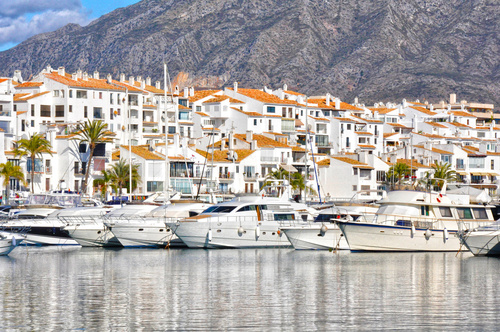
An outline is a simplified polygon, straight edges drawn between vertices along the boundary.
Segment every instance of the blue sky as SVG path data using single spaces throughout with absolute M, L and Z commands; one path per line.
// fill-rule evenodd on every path
M 139 2 L 139 0 L 6 0 L 5 2 L 2 0 L 0 7 L 0 52 L 10 48 L 34 35 L 45 32 L 53 31 L 69 23 L 76 23 L 81 25 L 85 25 L 97 18 L 118 8 L 127 6 L 131 4 Z

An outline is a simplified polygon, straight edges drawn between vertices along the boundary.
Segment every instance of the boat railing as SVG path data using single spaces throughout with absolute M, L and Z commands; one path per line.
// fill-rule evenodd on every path
M 194 222 L 202 220 L 210 224 L 215 224 L 215 225 L 229 222 L 244 223 L 255 223 L 255 225 L 259 225 L 263 222 L 267 223 L 271 223 L 275 222 L 276 224 L 281 225 L 296 223 L 304 223 L 303 219 L 297 218 L 297 216 L 293 219 L 287 219 L 263 218 L 259 218 L 256 216 L 233 216 L 206 216 L 206 218 L 201 219 L 196 217 L 188 218 L 181 218 L 178 222 Z
M 102 224 L 103 222 L 102 216 L 58 216 L 57 218 L 66 225 L 68 226 L 86 224 Z
M 180 218 L 176 217 L 162 217 L 137 215 L 124 214 L 120 215 L 114 215 L 110 216 L 108 215 L 104 216 L 102 220 L 105 224 L 112 225 L 130 223 L 150 224 L 153 223 L 163 224 L 169 222 L 175 222 Z

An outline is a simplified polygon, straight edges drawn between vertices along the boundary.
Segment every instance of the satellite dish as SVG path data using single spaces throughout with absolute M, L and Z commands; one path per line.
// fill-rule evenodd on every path
M 238 158 L 238 154 L 235 152 L 234 151 L 233 157 L 233 161 L 237 160 Z
M 118 114 L 117 110 L 115 110 L 114 113 L 116 116 Z
M 122 126 L 122 131 L 125 131 L 125 126 Z

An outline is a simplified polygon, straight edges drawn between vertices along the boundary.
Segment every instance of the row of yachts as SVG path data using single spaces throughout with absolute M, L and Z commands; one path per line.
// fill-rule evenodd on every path
M 445 187 L 440 191 L 395 190 L 386 193 L 382 199 L 374 204 L 354 203 L 308 205 L 290 200 L 289 185 L 275 185 L 270 191 L 265 189 L 258 195 L 236 197 L 230 201 L 214 204 L 193 200 L 172 199 L 163 204 L 129 204 L 121 206 L 110 206 L 106 205 L 67 207 L 48 205 L 33 205 L 24 210 L 19 211 L 0 222 L 0 254 L 6 255 L 21 244 L 32 245 L 80 245 L 86 247 L 142 247 L 163 248 L 178 247 L 201 248 L 268 248 L 291 247 L 298 249 L 368 251 L 462 251 L 469 250 L 475 255 L 500 255 L 500 224 L 495 222 L 494 211 L 495 206 L 484 203 L 471 202 L 469 195 L 447 194 Z

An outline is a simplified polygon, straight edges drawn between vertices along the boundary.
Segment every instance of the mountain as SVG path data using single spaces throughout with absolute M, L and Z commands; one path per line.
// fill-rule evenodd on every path
M 0 53 L 0 75 L 11 76 L 16 69 L 21 70 L 25 79 L 47 66 L 64 66 L 69 73 L 80 69 L 90 72 L 97 70 L 103 73 L 149 76 L 162 81 L 162 61 L 165 56 L 171 76 L 179 75 L 180 83 L 214 87 L 228 86 L 237 80 L 242 87 L 260 88 L 264 85 L 275 89 L 286 83 L 290 89 L 313 95 L 328 93 L 350 102 L 358 95 L 360 102 L 399 101 L 403 98 L 438 101 L 455 92 L 460 100 L 500 104 L 500 24 L 500 7 L 497 0 L 255 0 L 145 0 L 136 4 L 116 10 L 83 27 L 72 24 L 53 32 L 37 35 L 9 50 Z

